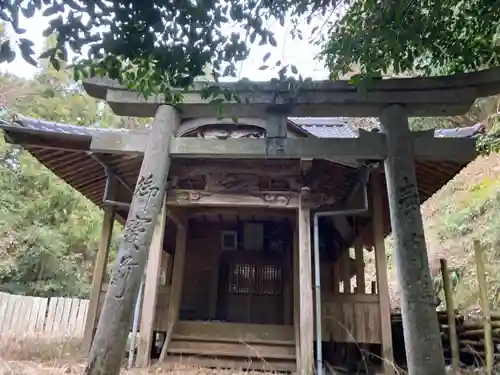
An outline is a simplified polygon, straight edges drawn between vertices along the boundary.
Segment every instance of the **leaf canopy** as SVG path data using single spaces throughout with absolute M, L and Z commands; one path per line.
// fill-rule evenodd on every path
M 269 27 L 269 21 L 277 20 L 283 25 L 288 17 L 293 25 L 292 34 L 301 37 L 300 20 L 310 22 L 315 15 L 333 13 L 340 5 L 348 6 L 342 17 L 334 23 L 329 23 L 316 34 L 328 67 L 334 75 L 344 74 L 357 64 L 363 73 L 380 72 L 400 72 L 415 70 L 430 74 L 440 71 L 451 72 L 475 70 L 487 66 L 499 64 L 499 45 L 498 41 L 500 8 L 495 0 L 441 0 L 388 2 L 384 0 L 362 0 L 348 1 L 314 0 L 212 1 L 124 0 L 111 2 L 104 0 L 83 1 L 73 0 L 39 0 L 31 1 L 12 0 L 3 2 L 0 11 L 0 19 L 11 24 L 18 35 L 24 32 L 19 25 L 20 15 L 29 18 L 43 9 L 43 15 L 53 17 L 44 35 L 56 34 L 56 43 L 42 54 L 57 68 L 68 56 L 68 47 L 78 55 L 76 79 L 89 74 L 105 75 L 122 80 L 142 92 L 165 91 L 169 87 L 187 87 L 210 64 L 216 77 L 236 75 L 236 63 L 247 58 L 251 44 L 276 46 L 277 42 Z M 22 58 L 35 65 L 33 43 L 25 38 L 18 38 L 18 45 Z M 0 62 L 12 61 L 15 50 L 8 39 L 0 47 Z M 238 26 L 245 32 L 227 32 L 231 26 Z
M 247 58 L 251 47 L 257 45 L 278 45 L 270 27 L 276 20 L 283 26 L 287 18 L 292 23 L 291 35 L 303 39 L 302 25 L 320 16 L 325 22 L 313 30 L 312 40 L 321 46 L 321 54 L 333 78 L 356 71 L 363 76 L 375 76 L 406 73 L 427 75 L 477 70 L 487 67 L 500 65 L 500 8 L 496 0 L 430 0 L 424 1 L 406 0 L 395 2 L 384 0 L 272 0 L 220 1 L 123 0 L 110 2 L 106 0 L 36 0 L 28 2 L 17 0 L 7 0 L 1 4 L 0 19 L 9 23 L 20 36 L 17 43 L 19 52 L 26 61 L 36 65 L 32 42 L 22 37 L 23 31 L 19 25 L 21 15 L 30 19 L 38 10 L 52 19 L 44 35 L 56 35 L 56 43 L 42 54 L 57 70 L 68 58 L 68 50 L 76 52 L 75 76 L 77 80 L 90 75 L 107 75 L 146 95 L 159 92 L 167 93 L 166 101 L 181 100 L 169 87 L 189 87 L 197 76 L 206 76 L 206 67 L 210 65 L 215 80 L 221 77 L 236 77 L 236 64 Z M 5 40 L 0 47 L 0 62 L 13 61 L 16 51 L 11 40 Z M 270 54 L 265 54 L 263 69 L 267 69 Z M 275 67 L 280 67 L 280 79 L 284 79 L 283 68 L 277 62 Z M 292 67 L 291 74 L 298 74 L 297 68 Z

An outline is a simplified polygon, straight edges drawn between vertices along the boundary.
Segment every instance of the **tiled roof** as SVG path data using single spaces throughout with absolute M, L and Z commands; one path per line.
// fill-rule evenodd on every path
M 358 130 L 354 127 L 348 124 L 345 120 L 338 118 L 290 118 L 291 121 L 299 126 L 304 130 L 313 135 L 320 138 L 354 138 L 358 136 Z
M 126 129 L 119 129 L 103 128 L 92 126 L 84 126 L 72 125 L 36 119 L 19 115 L 17 115 L 11 122 L 1 121 L 0 126 L 1 129 L 10 130 L 17 130 L 21 129 L 47 133 L 53 133 L 70 135 L 91 136 L 97 134 L 116 132 L 122 133 L 129 131 Z
M 358 129 L 362 128 L 366 130 L 372 130 L 379 129 L 379 124 L 376 120 L 367 118 L 366 119 L 336 118 L 311 118 L 290 118 L 290 120 L 314 136 L 321 138 L 353 138 L 357 137 L 359 133 Z M 484 132 L 484 128 L 480 123 L 472 126 L 459 128 L 447 129 L 434 129 L 434 137 L 444 137 L 463 138 L 475 136 Z
M 359 133 L 358 128 L 361 127 L 367 130 L 378 128 L 378 123 L 372 119 L 329 118 L 318 118 L 311 117 L 307 118 L 290 118 L 289 120 L 312 135 L 321 138 L 353 138 L 357 137 Z M 109 133 L 125 133 L 129 131 L 128 129 L 118 129 L 104 128 L 92 126 L 85 126 L 71 125 L 48 121 L 36 119 L 18 115 L 12 122 L 0 121 L 0 128 L 7 130 L 18 130 L 33 131 L 37 133 L 54 133 L 62 135 L 91 136 L 96 134 Z M 475 136 L 484 130 L 483 126 L 479 124 L 469 127 L 450 129 L 435 129 L 435 137 L 455 137 L 459 138 Z

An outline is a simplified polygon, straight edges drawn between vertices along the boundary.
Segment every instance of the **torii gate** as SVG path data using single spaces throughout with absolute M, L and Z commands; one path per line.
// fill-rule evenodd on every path
M 92 347 L 87 374 L 114 374 L 119 367 L 125 347 L 129 324 L 144 269 L 156 219 L 164 198 L 171 158 L 286 158 L 290 159 L 339 158 L 364 159 L 384 161 L 392 227 L 395 239 L 395 249 L 399 283 L 402 287 L 402 312 L 408 367 L 410 375 L 444 374 L 444 363 L 438 327 L 414 167 L 414 158 L 469 160 L 476 152 L 473 142 L 446 138 L 435 138 L 428 132 L 410 132 L 408 116 L 451 116 L 465 113 L 477 98 L 500 93 L 500 67 L 480 72 L 429 78 L 400 78 L 375 81 L 368 91 L 360 92 L 346 81 L 327 81 L 313 82 L 300 89 L 299 96 L 286 89 L 278 89 L 270 83 L 251 83 L 251 90 L 237 83 L 221 84 L 222 88 L 237 92 L 242 101 L 227 101 L 222 104 L 224 117 L 256 117 L 268 119 L 267 139 L 244 139 L 212 140 L 172 137 L 182 118 L 217 118 L 217 108 L 201 96 L 201 85 L 184 93 L 184 101 L 175 107 L 165 104 L 161 95 L 146 99 L 110 80 L 92 79 L 84 83 L 87 93 L 96 98 L 106 100 L 117 115 L 155 117 L 149 134 L 122 135 L 110 134 L 93 139 L 91 149 L 96 151 L 103 150 L 144 155 L 120 250 Z M 285 118 L 292 117 L 379 117 L 383 133 L 361 132 L 357 139 L 287 139 L 284 129 Z M 314 369 L 312 348 L 313 336 L 311 311 L 301 311 L 298 355 L 300 366 L 297 371 L 302 375 L 311 375 Z M 309 210 L 304 204 L 299 203 L 299 242 L 305 249 L 310 243 L 308 236 Z M 306 287 L 301 285 L 301 307 L 312 310 L 312 291 L 302 291 Z M 433 337 L 422 337 L 419 331 L 422 325 L 432 326 Z M 275 101 L 278 93 L 284 103 L 293 102 L 286 112 Z

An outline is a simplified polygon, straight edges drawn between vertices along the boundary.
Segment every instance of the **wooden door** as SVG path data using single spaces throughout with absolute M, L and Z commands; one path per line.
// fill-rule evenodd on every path
M 218 313 L 219 319 L 230 322 L 262 324 L 284 324 L 284 267 L 283 254 L 267 253 L 263 251 L 248 252 L 235 251 L 223 253 L 221 257 L 219 284 Z

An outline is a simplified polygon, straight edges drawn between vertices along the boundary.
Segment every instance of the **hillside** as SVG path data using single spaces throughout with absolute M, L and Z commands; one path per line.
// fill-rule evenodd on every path
M 500 307 L 500 236 L 500 155 L 493 154 L 487 157 L 478 158 L 431 198 L 423 204 L 422 209 L 428 249 L 431 272 L 433 276 L 438 276 L 440 272 L 439 258 L 444 258 L 448 260 L 449 267 L 459 276 L 459 281 L 454 290 L 455 307 L 461 310 L 467 310 L 479 305 L 479 294 L 476 276 L 476 268 L 472 243 L 473 239 L 479 239 L 484 246 L 489 296 L 494 307 Z M 398 295 L 395 266 L 392 256 L 392 240 L 388 237 L 387 242 L 389 273 L 389 279 L 391 290 L 391 298 L 393 306 L 398 306 Z

